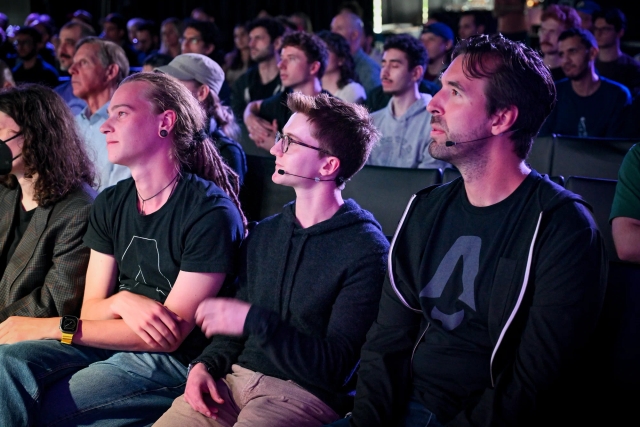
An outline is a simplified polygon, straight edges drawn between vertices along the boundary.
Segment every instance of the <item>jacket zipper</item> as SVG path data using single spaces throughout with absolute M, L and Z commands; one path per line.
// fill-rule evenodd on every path
M 410 373 L 412 379 L 413 377 L 413 362 L 415 353 L 417 349 L 417 347 L 422 340 L 423 338 L 430 326 L 430 322 L 428 322 L 424 330 L 421 335 L 420 335 L 413 348 L 410 361 L 410 366 L 411 368 Z
M 495 379 L 493 371 L 493 362 L 498 349 L 502 342 L 507 330 L 513 321 L 517 312 L 518 311 L 524 297 L 528 284 L 534 247 L 536 242 L 543 214 L 541 211 L 530 246 L 523 282 L 516 304 L 500 334 L 491 356 L 490 367 L 490 374 L 492 385 L 492 387 L 495 387 Z

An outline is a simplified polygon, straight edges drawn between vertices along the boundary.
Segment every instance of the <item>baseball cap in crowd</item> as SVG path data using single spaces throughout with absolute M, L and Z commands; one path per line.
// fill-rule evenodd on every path
M 601 10 L 601 6 L 597 3 L 594 1 L 590 1 L 586 0 L 588 1 L 581 1 L 576 4 L 575 8 L 577 11 L 592 15 L 594 15 L 592 14 Z
M 432 33 L 438 36 L 443 38 L 446 42 L 454 39 L 453 30 L 449 26 L 445 24 L 440 22 L 436 22 L 425 27 L 423 33 Z
M 194 80 L 209 87 L 216 95 L 219 94 L 220 89 L 225 79 L 225 74 L 221 67 L 213 60 L 205 55 L 194 53 L 187 53 L 176 56 L 168 65 L 155 68 L 154 71 L 165 73 L 180 80 L 187 81 Z

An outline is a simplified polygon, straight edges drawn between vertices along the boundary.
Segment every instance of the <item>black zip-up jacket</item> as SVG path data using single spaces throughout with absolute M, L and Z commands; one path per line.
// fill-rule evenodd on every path
M 438 419 L 442 423 L 452 426 L 524 426 L 544 418 L 541 413 L 565 375 L 579 357 L 595 327 L 603 302 L 606 284 L 607 262 L 601 236 L 583 201 L 579 197 L 532 171 L 531 176 L 535 181 L 518 213 L 518 229 L 505 238 L 499 267 L 494 278 L 490 298 L 488 328 L 493 347 L 489 367 L 491 383 L 464 402 L 459 402 L 460 412 L 451 419 Z M 453 193 L 464 191 L 462 179 L 458 179 L 449 184 L 422 190 L 411 199 L 391 244 L 388 269 L 377 319 L 369 332 L 363 350 L 351 426 L 392 426 L 400 420 L 412 392 L 412 375 L 421 370 L 415 368 L 430 361 L 412 359 L 429 327 L 429 320 L 423 311 L 419 295 L 424 285 L 417 280 L 425 245 L 432 228 Z M 564 216 L 571 211 L 573 220 L 567 221 Z
M 356 368 L 367 331 L 375 319 L 386 269 L 388 242 L 375 218 L 350 199 L 331 218 L 307 228 L 296 225 L 293 203 L 286 205 L 282 213 L 264 220 L 255 226 L 243 244 L 242 256 L 243 262 L 239 277 L 239 289 L 236 297 L 252 304 L 245 323 L 243 338 L 216 336 L 197 361 L 205 363 L 214 378 L 219 378 L 230 372 L 232 364 L 236 363 L 248 369 L 281 379 L 294 381 L 321 399 L 339 413 L 344 413 L 349 400 L 344 386 Z

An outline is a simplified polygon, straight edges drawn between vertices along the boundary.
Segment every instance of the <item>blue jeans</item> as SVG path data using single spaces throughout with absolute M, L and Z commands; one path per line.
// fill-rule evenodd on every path
M 415 399 L 411 399 L 407 406 L 407 412 L 405 415 L 403 420 L 396 425 L 400 427 L 442 427 L 441 423 L 437 421 L 436 416 L 423 405 Z M 324 427 L 348 427 L 349 425 L 350 416 L 327 425 Z
M 51 340 L 41 340 L 0 346 L 0 426 L 57 426 L 98 425 L 102 426 L 141 425 L 150 425 L 170 407 L 173 400 L 184 392 L 187 368 L 167 353 L 120 352 L 75 345 L 67 345 Z

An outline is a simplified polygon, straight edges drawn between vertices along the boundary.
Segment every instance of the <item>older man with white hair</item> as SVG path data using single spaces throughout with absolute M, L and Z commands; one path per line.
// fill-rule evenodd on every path
M 349 43 L 354 61 L 355 65 L 355 70 L 361 85 L 368 91 L 380 85 L 380 71 L 381 67 L 370 57 L 362 50 L 362 40 L 364 36 L 364 26 L 362 20 L 356 15 L 347 11 L 343 11 L 334 17 L 331 23 L 331 31 L 342 35 Z

